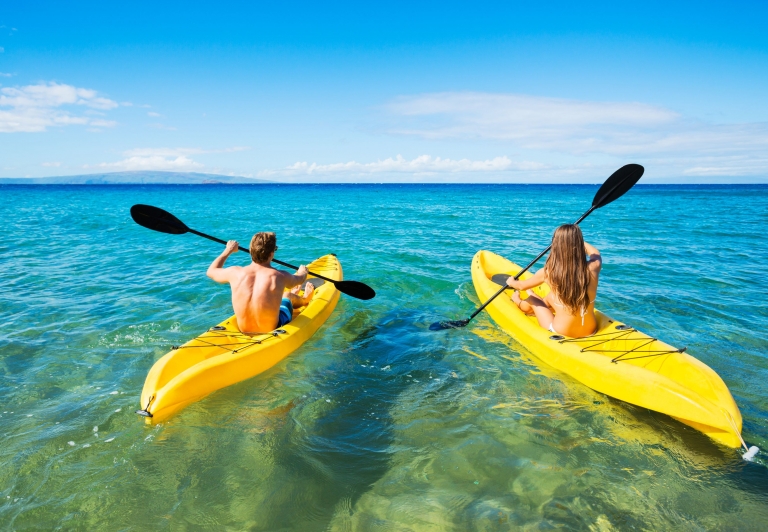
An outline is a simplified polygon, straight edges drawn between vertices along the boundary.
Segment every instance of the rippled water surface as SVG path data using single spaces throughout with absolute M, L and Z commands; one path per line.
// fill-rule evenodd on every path
M 751 463 L 673 419 L 599 395 L 542 363 L 482 314 L 462 331 L 431 332 L 427 326 L 438 319 L 467 317 L 477 304 L 468 268 L 477 249 L 490 249 L 524 264 L 545 247 L 556 225 L 577 219 L 589 206 L 597 186 L 264 186 L 0 187 L 0 522 L 5 529 L 346 530 L 758 530 L 768 522 L 768 454 Z M 587 239 L 603 252 L 605 263 L 598 298 L 600 309 L 691 353 L 717 371 L 729 387 L 743 414 L 745 440 L 768 450 L 768 237 L 768 187 L 637 186 L 622 199 L 592 214 L 582 225 Z M 257 229 L 277 231 L 282 260 L 301 264 L 331 251 L 339 256 L 347 278 L 372 284 L 379 296 L 367 303 L 343 296 L 330 320 L 310 341 L 270 371 L 207 397 L 152 429 L 134 414 L 147 370 L 172 346 L 182 343 L 232 314 L 227 288 L 208 281 L 203 272 L 222 247 L 193 235 L 173 236 L 152 232 L 133 224 L 127 211 L 136 202 L 167 208 L 195 229 L 246 244 Z M 239 252 L 229 263 L 246 264 L 247 256 Z

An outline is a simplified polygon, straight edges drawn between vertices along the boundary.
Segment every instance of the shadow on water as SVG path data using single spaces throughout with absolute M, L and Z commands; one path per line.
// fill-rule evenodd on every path
M 397 402 L 399 395 L 414 383 L 434 372 L 434 363 L 442 358 L 444 353 L 415 338 L 423 333 L 412 325 L 415 321 L 413 311 L 398 310 L 387 313 L 374 322 L 374 313 L 359 310 L 338 331 L 345 346 L 341 360 L 322 371 L 313 387 L 321 400 L 300 405 L 297 410 L 305 408 L 308 412 L 293 412 L 293 423 L 287 423 L 282 430 L 291 433 L 279 435 L 279 439 L 293 442 L 276 450 L 275 460 L 302 483 L 315 483 L 318 496 L 312 500 L 311 507 L 297 508 L 294 501 L 285 501 L 282 508 L 272 508 L 272 519 L 266 524 L 265 529 L 288 526 L 309 529 L 325 529 L 340 503 L 350 508 L 389 469 L 393 441 L 392 420 L 389 411 Z M 309 427 L 301 422 L 308 419 Z M 319 411 L 313 409 L 319 403 Z
M 548 378 L 562 381 L 570 387 L 587 390 L 595 396 L 594 405 L 604 403 L 606 412 L 617 409 L 632 419 L 631 424 L 643 427 L 643 434 L 652 434 L 656 442 L 667 442 L 667 444 L 650 443 L 637 433 L 633 435 L 622 435 L 631 441 L 635 437 L 646 446 L 658 448 L 666 454 L 676 457 L 682 463 L 689 463 L 693 468 L 707 469 L 711 472 L 716 470 L 736 488 L 753 494 L 768 495 L 768 477 L 763 459 L 766 450 L 761 449 L 757 462 L 752 462 L 741 459 L 741 455 L 746 451 L 741 447 L 732 449 L 719 444 L 703 433 L 667 415 L 634 405 L 590 389 L 580 382 L 566 374 L 548 365 L 534 356 L 528 354 L 525 358 Z
M 758 455 L 758 462 L 753 462 L 741 459 L 744 449 L 740 447 L 731 449 L 717 443 L 706 435 L 669 416 L 630 404 L 608 396 L 594 392 L 602 397 L 604 402 L 622 410 L 640 424 L 650 429 L 650 433 L 657 435 L 659 441 L 675 442 L 673 446 L 666 447 L 660 444 L 666 453 L 677 455 L 681 462 L 689 463 L 695 468 L 707 469 L 711 472 L 715 469 L 736 488 L 757 495 L 768 496 L 768 476 L 763 462 L 764 450 Z M 576 381 L 572 381 L 574 386 L 584 386 Z M 563 380 L 572 380 L 565 375 Z

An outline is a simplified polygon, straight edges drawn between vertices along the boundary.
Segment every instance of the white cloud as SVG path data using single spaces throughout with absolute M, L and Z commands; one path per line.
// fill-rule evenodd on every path
M 47 167 L 59 167 L 61 166 L 61 162 L 44 162 L 40 164 L 42 165 L 40 166 Z
M 198 148 L 135 148 L 137 149 L 126 150 L 123 154 L 129 157 L 149 157 L 153 156 L 166 157 L 174 157 L 205 153 L 205 150 Z
M 766 177 L 768 166 L 768 158 L 763 154 L 756 156 L 750 154 L 741 156 L 715 156 L 698 158 L 695 162 L 696 166 L 689 166 L 683 169 L 681 174 L 694 177 L 713 177 L 728 176 L 732 177 L 745 176 Z
M 400 98 L 386 106 L 393 114 L 404 118 L 407 123 L 391 129 L 393 133 L 421 136 L 427 138 L 488 138 L 513 141 L 525 147 L 540 148 L 560 147 L 570 151 L 581 151 L 595 149 L 597 144 L 603 144 L 605 136 L 615 136 L 630 130 L 654 128 L 675 122 L 680 116 L 668 109 L 641 103 L 593 102 L 510 94 L 466 93 L 438 93 Z
M 123 152 L 124 159 L 116 162 L 102 163 L 95 165 L 85 165 L 86 169 L 92 167 L 128 171 L 146 170 L 169 171 L 184 171 L 199 170 L 206 165 L 191 158 L 192 155 L 239 152 L 251 149 L 247 147 L 232 147 L 220 149 L 181 148 L 137 148 Z
M 639 103 L 593 102 L 515 94 L 466 93 L 439 93 L 408 97 L 402 97 L 388 106 L 396 114 L 411 116 L 443 114 L 452 115 L 463 115 L 466 122 L 481 125 L 501 127 L 505 129 L 495 134 L 517 136 L 516 126 L 559 127 L 590 124 L 588 123 L 646 125 L 674 120 L 678 114 L 660 107 Z
M 178 129 L 177 128 L 160 123 L 153 123 L 148 126 L 157 129 L 171 131 L 175 131 Z
M 96 167 L 108 169 L 128 171 L 148 170 L 167 171 L 188 171 L 202 168 L 204 165 L 185 156 L 172 157 L 154 156 L 134 156 L 112 163 L 101 163 Z M 85 168 L 90 168 L 87 164 Z
M 249 151 L 251 148 L 247 146 L 233 146 L 235 147 L 226 148 L 219 150 L 218 151 L 218 152 L 225 153 L 231 153 L 245 151 Z M 213 154 L 214 151 L 209 152 Z
M 77 88 L 69 85 L 53 83 L 33 85 L 18 88 L 8 88 L 0 89 L 0 106 L 9 106 L 19 108 L 57 107 L 66 104 L 84 105 L 88 107 L 99 109 L 111 109 L 119 105 L 115 102 L 106 98 L 98 97 L 96 91 L 89 89 Z
M 155 112 L 147 112 L 147 116 L 152 117 L 159 117 L 163 116 L 159 113 Z
M 150 156 L 173 157 L 199 154 L 222 153 L 229 153 L 233 152 L 246 151 L 250 149 L 249 147 L 239 147 L 234 147 L 219 149 L 185 148 L 138 148 L 125 151 L 123 155 L 130 156 L 141 156 L 143 157 Z
M 342 174 L 366 175 L 381 173 L 404 173 L 416 176 L 452 173 L 496 172 L 520 170 L 535 170 L 544 168 L 544 164 L 529 162 L 514 162 L 505 156 L 484 160 L 474 160 L 464 159 L 456 160 L 424 155 L 408 160 L 399 155 L 394 158 L 389 158 L 368 163 L 359 163 L 355 161 L 327 164 L 297 162 L 285 168 L 276 170 L 265 170 L 258 173 L 259 177 L 282 176 L 295 176 L 325 174 L 337 175 Z
M 90 120 L 89 125 L 96 127 L 113 127 L 117 125 L 117 121 L 108 120 L 96 119 L 91 121 Z
M 11 73 L 8 73 L 0 72 L 0 77 L 11 77 L 15 75 Z
M 37 132 L 44 131 L 49 127 L 72 125 L 89 125 L 99 127 L 113 127 L 117 122 L 76 115 L 63 108 L 73 106 L 81 106 L 90 109 L 109 110 L 118 106 L 117 102 L 98 96 L 97 91 L 56 83 L 43 83 L 21 87 L 0 88 L 0 132 Z
M 466 92 L 426 94 L 399 98 L 385 106 L 395 121 L 389 129 L 389 133 L 418 136 L 428 139 L 461 139 L 466 141 L 488 139 L 505 142 L 517 150 L 539 150 L 564 156 L 630 158 L 664 165 L 663 173 L 697 175 L 741 175 L 768 174 L 768 163 L 763 155 L 768 147 L 768 123 L 710 124 L 684 116 L 663 107 L 635 102 L 595 102 L 513 94 L 499 94 Z M 745 160 L 734 165 L 739 157 Z

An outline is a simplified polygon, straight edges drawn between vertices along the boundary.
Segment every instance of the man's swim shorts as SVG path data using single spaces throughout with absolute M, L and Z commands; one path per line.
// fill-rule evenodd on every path
M 292 320 L 293 308 L 291 301 L 287 298 L 282 298 L 279 311 L 279 318 L 277 328 L 281 327 L 288 323 Z

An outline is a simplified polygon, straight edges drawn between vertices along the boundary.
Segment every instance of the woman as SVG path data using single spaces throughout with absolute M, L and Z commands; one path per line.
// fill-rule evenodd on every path
M 556 334 L 571 337 L 583 337 L 595 334 L 597 327 L 594 306 L 602 260 L 598 250 L 584 241 L 579 225 L 565 224 L 556 229 L 552 239 L 552 247 L 545 266 L 530 278 L 516 281 L 511 276 L 507 281 L 508 286 L 515 289 L 512 299 L 522 311 L 529 315 L 535 315 L 540 326 Z M 550 286 L 550 292 L 543 298 L 533 293 L 530 289 L 546 283 Z M 528 290 L 528 299 L 521 299 L 519 291 Z

